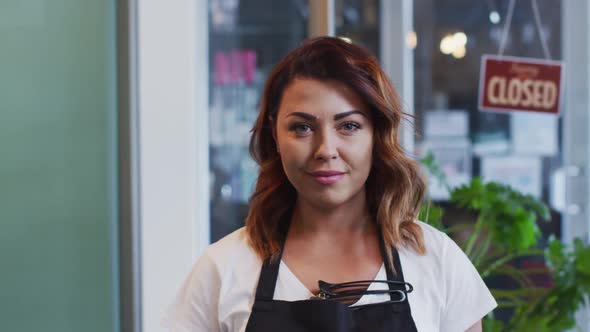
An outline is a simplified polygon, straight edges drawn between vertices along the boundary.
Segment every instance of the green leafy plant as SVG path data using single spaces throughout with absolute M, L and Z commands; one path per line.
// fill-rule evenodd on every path
M 540 220 L 550 221 L 550 213 L 547 206 L 532 196 L 523 194 L 507 186 L 494 182 L 484 183 L 482 179 L 475 177 L 468 184 L 455 188 L 449 188 L 451 203 L 459 208 L 470 210 L 477 216 L 472 222 L 445 227 L 442 222 L 443 209 L 429 200 L 425 201 L 420 212 L 419 218 L 445 232 L 455 239 L 471 260 L 485 281 L 498 277 L 510 278 L 517 286 L 504 289 L 490 289 L 501 308 L 513 308 L 513 315 L 507 323 L 495 319 L 493 312 L 484 319 L 484 332 L 514 331 L 533 332 L 550 332 L 576 328 L 575 315 L 590 294 L 590 246 L 586 245 L 580 240 L 576 240 L 572 246 L 566 246 L 553 237 L 546 248 L 539 248 L 538 244 L 541 236 L 539 225 Z M 519 269 L 513 265 L 518 258 L 537 256 L 544 259 L 545 267 L 540 269 Z M 447 184 L 431 153 L 421 161 L 429 173 L 442 183 Z M 539 287 L 533 281 L 533 277 L 540 274 L 551 275 L 552 287 Z

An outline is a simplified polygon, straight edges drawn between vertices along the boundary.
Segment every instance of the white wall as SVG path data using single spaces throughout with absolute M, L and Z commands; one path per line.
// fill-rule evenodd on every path
M 381 52 L 380 56 L 382 65 L 385 71 L 392 81 L 401 98 L 403 110 L 410 115 L 414 115 L 414 75 L 413 50 L 408 47 L 406 42 L 408 34 L 413 30 L 413 0 L 399 0 L 391 1 L 381 0 L 380 7 L 381 35 L 380 33 Z M 414 142 L 415 138 L 413 125 L 408 124 L 406 121 L 402 121 L 399 137 L 404 148 L 408 152 L 413 153 L 414 149 Z
M 137 0 L 138 16 L 138 44 L 140 175 L 141 247 L 142 301 L 142 323 L 144 332 L 163 331 L 160 325 L 162 317 L 193 262 L 209 241 L 208 191 L 207 118 L 207 85 L 208 63 L 207 48 L 208 41 L 206 0 Z

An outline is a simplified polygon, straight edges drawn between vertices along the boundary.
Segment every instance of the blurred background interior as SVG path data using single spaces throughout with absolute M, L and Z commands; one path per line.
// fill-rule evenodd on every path
M 546 203 L 551 208 L 551 221 L 543 224 L 541 246 L 550 233 L 567 243 L 578 237 L 588 244 L 590 189 L 589 103 L 590 3 L 585 0 L 538 0 L 542 34 L 536 27 L 530 0 L 517 1 L 505 46 L 505 55 L 546 59 L 540 38 L 546 41 L 550 59 L 565 62 L 565 87 L 560 115 L 514 112 L 483 112 L 478 109 L 478 86 L 482 54 L 498 54 L 510 0 L 187 0 L 175 1 L 123 0 L 119 1 L 25 0 L 0 3 L 0 155 L 0 329 L 7 331 L 162 331 L 159 321 L 191 265 L 207 245 L 243 226 L 258 168 L 248 154 L 249 137 L 265 80 L 276 62 L 310 36 L 335 35 L 364 46 L 376 55 L 399 91 L 411 120 L 399 135 L 407 151 L 418 159 L 431 151 L 453 187 L 467 183 L 474 177 L 505 183 Z M 430 181 L 430 198 L 445 209 L 444 224 L 459 223 L 470 216 L 448 203 L 449 193 L 439 182 Z M 590 321 L 586 309 L 579 314 L 580 325 L 590 332 Z

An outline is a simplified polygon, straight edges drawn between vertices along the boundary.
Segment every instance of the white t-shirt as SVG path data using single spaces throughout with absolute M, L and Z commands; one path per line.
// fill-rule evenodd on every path
M 495 308 L 497 304 L 473 265 L 455 242 L 445 234 L 427 224 L 419 222 L 424 234 L 424 239 L 427 252 L 423 257 L 410 249 L 402 248 L 398 250 L 405 281 L 413 285 L 414 291 L 407 295 L 413 319 L 419 332 L 463 332 Z M 245 229 L 241 228 L 208 247 L 203 255 L 198 260 L 179 292 L 164 321 L 165 326 L 174 332 L 203 331 L 213 332 L 222 331 L 232 332 L 245 330 L 250 314 L 260 273 L 262 262 L 248 244 Z M 274 300 L 294 301 L 308 299 L 312 294 L 296 277 L 282 261 L 281 261 L 274 296 Z M 355 305 L 386 301 L 389 295 L 364 295 Z M 375 280 L 387 279 L 383 264 Z M 377 289 L 388 286 L 386 284 L 374 283 L 368 288 Z

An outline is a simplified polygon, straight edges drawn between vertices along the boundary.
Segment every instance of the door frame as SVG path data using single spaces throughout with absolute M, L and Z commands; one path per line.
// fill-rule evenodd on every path
M 590 241 L 590 117 L 588 111 L 590 107 L 590 25 L 588 21 L 590 14 L 590 4 L 586 1 L 562 1 L 562 51 L 564 65 L 565 89 L 564 94 L 565 110 L 562 114 L 562 135 L 563 163 L 566 175 L 566 208 L 562 216 L 561 240 L 566 244 L 572 244 L 575 238 L 581 238 L 587 245 Z M 580 309 L 576 317 L 576 321 L 583 330 L 590 331 L 590 307 Z

